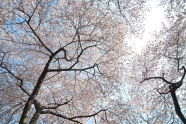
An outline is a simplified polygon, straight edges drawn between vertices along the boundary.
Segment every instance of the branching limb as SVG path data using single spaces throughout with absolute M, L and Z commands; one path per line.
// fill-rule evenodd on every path
M 64 105 L 67 105 L 68 104 L 72 101 L 73 97 L 69 100 L 64 101 L 66 102 L 60 103 L 54 102 L 56 103 L 50 103 L 54 105 L 42 106 L 40 107 L 43 109 L 58 109 L 56 108 L 60 107 Z
M 140 82 L 143 83 L 145 81 L 156 79 L 159 79 L 168 84 L 175 84 L 173 83 L 172 83 L 164 78 L 164 76 L 160 77 L 162 76 L 158 76 L 156 77 L 152 77 L 146 78 L 142 81 Z M 163 73 L 163 75 L 164 75 L 164 74 Z
M 94 117 L 100 113 L 100 112 L 104 112 L 107 110 L 103 109 L 95 113 L 88 115 L 83 115 L 71 117 L 67 117 L 61 114 L 53 112 L 53 111 L 48 110 L 44 110 L 40 113 L 43 114 L 48 114 L 55 115 L 55 116 L 63 118 L 67 120 L 81 124 L 82 124 L 82 123 L 74 119 L 86 118 L 93 117 Z
M 8 68 L 4 63 L 5 62 L 3 62 L 6 55 L 6 54 L 5 52 L 1 60 L 0 67 L 1 68 L 5 70 L 8 74 L 12 76 L 18 81 L 19 81 L 20 84 L 15 84 L 19 87 L 20 87 L 21 90 L 28 95 L 30 95 L 28 91 L 25 91 L 27 90 L 23 88 L 23 79 L 22 79 L 15 74 L 9 69 Z
M 97 66 L 97 64 L 93 64 L 95 65 L 89 67 L 83 68 L 77 69 L 79 68 L 73 69 L 74 68 L 61 69 L 49 69 L 48 72 L 56 72 L 69 71 L 84 71 L 90 69 L 91 69 Z
M 29 17 L 27 21 L 25 18 L 25 21 L 28 26 L 34 35 L 42 45 L 48 52 L 52 54 L 54 52 L 50 51 L 52 50 L 48 48 L 44 43 L 40 37 L 36 32 L 35 29 L 34 30 L 30 23 L 31 20 L 37 8 L 40 3 L 41 2 L 38 2 L 32 13 L 33 14 L 29 14 L 27 13 L 23 10 L 19 8 L 17 8 L 18 10 Z

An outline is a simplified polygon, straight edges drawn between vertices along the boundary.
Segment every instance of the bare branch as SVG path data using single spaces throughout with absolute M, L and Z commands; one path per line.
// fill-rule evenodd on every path
M 79 68 L 74 69 L 74 68 L 60 69 L 49 69 L 48 72 L 56 72 L 69 71 L 83 71 L 91 69 L 97 66 L 97 64 L 93 64 L 95 65 L 89 67 L 83 68 L 77 69 Z
M 82 115 L 71 117 L 67 117 L 61 114 L 59 114 L 49 110 L 44 110 L 40 113 L 43 114 L 49 114 L 53 115 L 66 119 L 70 121 L 76 122 L 81 124 L 83 124 L 78 121 L 73 119 L 86 118 L 93 117 L 97 115 L 101 112 L 105 111 L 107 110 L 103 109 L 93 114 L 87 115 Z
M 45 110 L 40 113 L 42 114 L 49 114 L 54 115 L 58 117 L 60 117 L 67 120 L 78 123 L 79 124 L 84 124 L 78 121 L 67 117 L 61 114 L 59 114 L 49 110 Z
M 64 105 L 67 105 L 68 104 L 72 101 L 73 97 L 69 100 L 64 101 L 66 102 L 59 104 L 61 103 L 54 102 L 56 103 L 50 103 L 54 105 L 50 106 L 51 105 L 48 106 L 43 106 L 40 108 L 45 109 L 58 109 L 56 108 L 60 107 Z
M 148 80 L 159 79 L 168 84 L 175 84 L 168 81 L 163 77 L 165 76 L 161 77 L 159 76 L 157 77 L 152 77 L 146 78 L 142 81 L 140 82 L 143 83 L 143 82 Z

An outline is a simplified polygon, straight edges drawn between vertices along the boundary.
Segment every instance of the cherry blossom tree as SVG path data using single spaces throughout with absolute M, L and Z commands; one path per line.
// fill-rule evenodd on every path
M 86 123 L 88 119 L 93 118 L 95 122 L 102 122 L 106 123 L 111 122 L 117 123 L 124 121 L 123 115 L 117 114 L 121 112 L 121 105 L 117 102 L 115 95 L 119 93 L 120 85 L 122 81 L 122 61 L 121 57 L 127 54 L 127 47 L 124 41 L 128 28 L 127 24 L 128 17 L 124 18 L 129 10 L 125 11 L 125 3 L 118 0 L 114 1 L 99 1 L 89 0 L 85 1 L 67 0 L 32 0 L 28 1 L 22 0 L 10 0 L 8 3 L 4 2 L 3 10 L 9 14 L 9 17 L 2 26 L 0 40 L 1 40 L 0 57 L 0 73 L 1 87 L 0 85 L 1 99 L 1 119 L 3 123 L 13 123 L 18 122 L 22 124 L 28 123 L 32 124 L 44 122 L 49 123 L 61 122 L 64 123 Z M 143 4 L 137 3 L 136 8 L 131 8 L 131 15 L 137 13 Z M 133 2 L 126 1 L 127 6 L 133 7 Z M 112 11 L 117 8 L 119 14 Z M 124 107 L 122 111 L 124 113 L 126 111 Z

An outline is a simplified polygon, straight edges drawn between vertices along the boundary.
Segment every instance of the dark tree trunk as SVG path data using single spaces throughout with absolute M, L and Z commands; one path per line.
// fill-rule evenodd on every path
M 181 119 L 184 124 L 186 124 L 186 119 L 181 111 L 180 106 L 177 99 L 175 91 L 171 91 L 171 94 L 174 105 L 176 113 L 180 119 Z

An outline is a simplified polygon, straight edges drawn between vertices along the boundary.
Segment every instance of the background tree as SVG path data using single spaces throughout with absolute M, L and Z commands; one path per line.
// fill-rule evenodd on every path
M 148 119 L 147 115 L 150 114 L 150 123 L 152 118 L 156 118 L 162 123 L 186 123 L 185 116 L 185 104 L 184 106 L 185 101 L 184 97 L 185 91 L 185 50 L 185 11 L 184 13 L 185 3 L 182 1 L 174 1 L 167 9 L 168 14 L 167 17 L 169 23 L 165 25 L 163 30 L 156 36 L 156 40 L 153 40 L 147 47 L 143 54 L 144 57 L 140 57 L 137 63 L 141 65 L 140 71 L 138 71 L 141 76 L 143 80 L 141 86 L 142 87 L 148 90 L 144 90 L 145 102 L 143 106 L 146 105 L 150 107 L 141 107 L 146 108 L 145 110 L 151 112 L 144 116 L 146 121 Z

